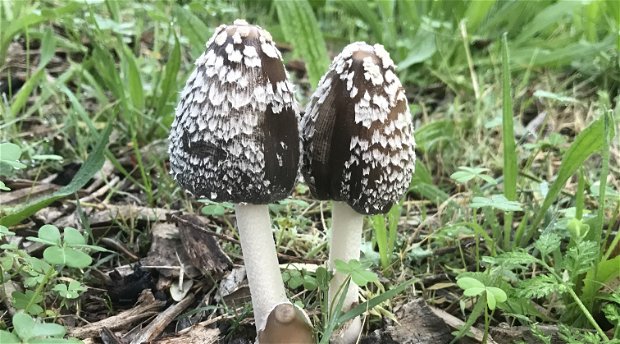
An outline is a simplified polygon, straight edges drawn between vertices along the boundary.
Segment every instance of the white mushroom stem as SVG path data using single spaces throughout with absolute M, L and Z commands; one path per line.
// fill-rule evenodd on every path
M 363 223 L 364 215 L 357 212 L 344 202 L 338 202 L 334 201 L 332 212 L 332 228 L 329 259 L 329 268 L 335 272 L 335 260 L 342 260 L 346 262 L 352 259 L 359 260 L 361 246 Z M 348 343 L 354 342 L 361 330 L 361 321 L 357 316 L 339 336 L 341 340 L 332 340 L 337 342 Z M 337 294 L 346 279 L 346 275 L 336 271 L 330 283 L 329 293 L 330 309 L 332 303 L 337 304 L 341 295 Z M 342 309 L 342 311 L 349 311 L 358 301 L 358 287 L 352 280 L 347 290 Z
M 257 332 L 264 329 L 270 313 L 277 305 L 290 302 L 287 298 L 278 263 L 276 250 L 271 228 L 271 224 L 267 205 L 237 204 L 235 208 L 244 262 L 250 289 Z

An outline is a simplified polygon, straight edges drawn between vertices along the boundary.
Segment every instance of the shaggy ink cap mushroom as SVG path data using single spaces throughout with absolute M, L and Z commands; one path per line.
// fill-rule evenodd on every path
M 172 177 L 184 188 L 197 196 L 202 196 L 217 202 L 265 204 L 287 197 L 294 186 L 298 169 L 299 156 L 298 111 L 294 96 L 294 87 L 290 81 L 282 63 L 281 55 L 268 32 L 257 26 L 250 25 L 243 20 L 236 20 L 233 25 L 220 25 L 206 44 L 206 51 L 195 61 L 195 66 L 181 94 L 169 138 L 169 152 Z
M 268 32 L 238 19 L 233 25 L 218 27 L 206 45 L 208 49 L 196 60 L 195 67 L 182 92 L 169 138 L 169 148 L 171 173 L 181 186 L 195 195 L 205 197 L 217 202 L 226 201 L 236 203 L 235 210 L 240 241 L 253 307 L 257 331 L 257 343 L 273 343 L 273 338 L 286 338 L 289 334 L 299 332 L 298 343 L 313 343 L 312 327 L 306 314 L 288 300 L 278 263 L 267 203 L 287 197 L 295 183 L 299 161 L 298 109 L 294 97 L 294 89 L 284 68 L 280 54 Z
M 372 46 L 362 42 L 357 42 L 349 45 L 336 57 L 321 80 L 307 107 L 301 125 L 303 146 L 302 161 L 302 172 L 314 197 L 323 200 L 343 201 L 356 211 L 365 215 L 384 213 L 406 192 L 413 174 L 415 158 L 412 120 L 404 90 L 395 72 L 395 65 L 382 45 L 376 44 Z

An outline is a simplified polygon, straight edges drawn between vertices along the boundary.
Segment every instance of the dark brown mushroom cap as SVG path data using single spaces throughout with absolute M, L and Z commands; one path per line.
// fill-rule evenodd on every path
M 328 199 L 347 202 L 355 211 L 364 214 L 385 213 L 407 190 L 414 170 L 415 158 L 412 120 L 403 88 L 395 72 L 395 65 L 381 44 L 372 46 L 359 42 L 349 45 L 337 56 L 320 82 L 307 107 L 301 123 L 302 139 L 302 173 L 314 197 L 324 200 Z
M 289 81 L 281 59 L 281 55 L 268 32 L 257 26 L 253 26 L 242 20 L 236 20 L 233 25 L 221 25 L 206 44 L 207 50 L 195 61 L 195 68 L 182 91 L 169 137 L 169 149 L 171 174 L 182 187 L 196 195 L 220 202 L 248 203 L 261 204 L 268 203 L 287 197 L 294 185 L 298 170 L 299 156 L 298 107 L 294 98 L 294 87 Z

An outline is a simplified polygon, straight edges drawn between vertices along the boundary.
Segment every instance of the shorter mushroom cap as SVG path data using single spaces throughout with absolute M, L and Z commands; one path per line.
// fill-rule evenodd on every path
M 314 197 L 324 200 L 328 199 L 345 202 L 359 213 L 367 215 L 387 212 L 391 207 L 407 190 L 414 170 L 415 156 L 412 120 L 404 90 L 395 72 L 395 65 L 382 45 L 376 44 L 372 46 L 362 42 L 349 44 L 334 60 L 328 71 L 321 80 L 307 107 L 301 123 L 303 152 L 302 157 L 302 172 Z
M 296 180 L 299 160 L 298 109 L 294 96 L 294 87 L 290 81 L 282 63 L 281 55 L 268 32 L 257 26 L 250 25 L 242 20 L 236 20 L 233 25 L 220 25 L 206 44 L 207 50 L 195 61 L 195 68 L 182 91 L 169 137 L 169 152 L 172 177 L 184 188 L 198 196 L 203 196 L 217 202 L 227 201 L 237 203 L 265 204 L 284 198 L 289 194 Z

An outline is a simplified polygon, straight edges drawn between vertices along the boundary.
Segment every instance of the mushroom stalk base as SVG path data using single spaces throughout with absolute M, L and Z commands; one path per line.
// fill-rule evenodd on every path
M 342 260 L 346 262 L 352 259 L 359 260 L 361 246 L 363 223 L 364 215 L 360 214 L 353 210 L 350 206 L 343 202 L 333 202 L 332 217 L 332 231 L 330 244 L 329 265 L 330 270 L 335 271 L 335 260 Z M 361 332 L 361 322 L 358 316 L 347 323 L 343 329 L 336 334 L 336 338 L 332 338 L 332 343 L 354 343 Z M 330 283 L 329 294 L 330 305 L 338 302 L 339 298 L 338 292 L 346 279 L 346 275 L 336 272 Z M 358 301 L 358 286 L 351 281 L 345 297 L 342 311 L 349 311 Z
M 235 209 L 242 250 L 253 306 L 257 332 L 264 330 L 269 314 L 278 304 L 289 303 L 287 298 L 278 263 L 276 250 L 271 228 L 268 205 L 237 204 Z

